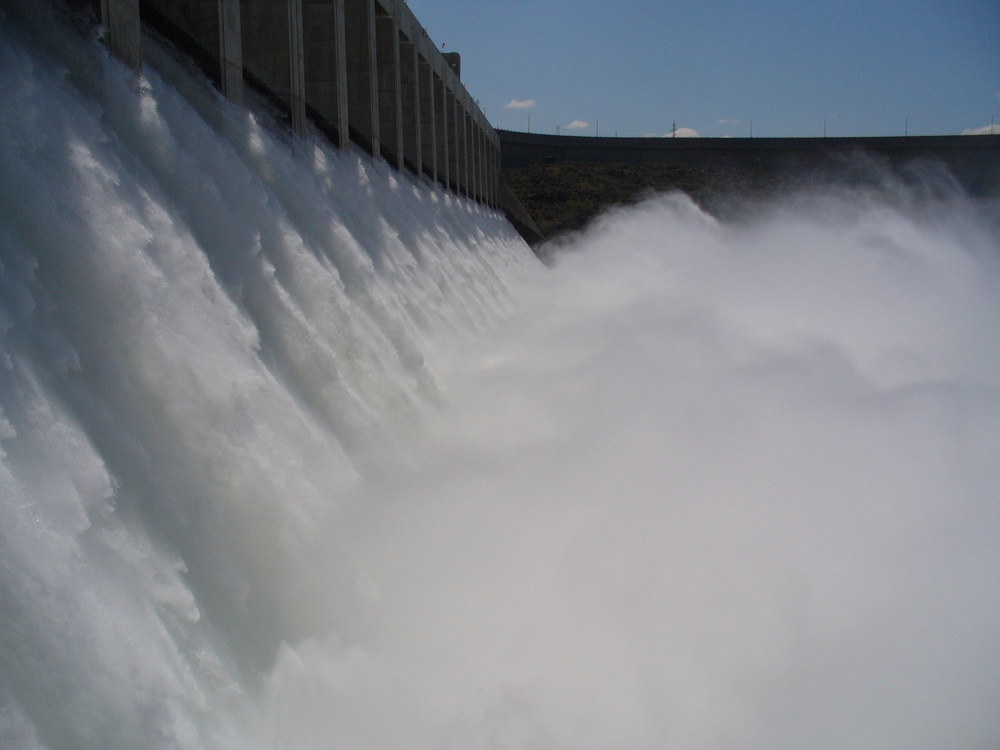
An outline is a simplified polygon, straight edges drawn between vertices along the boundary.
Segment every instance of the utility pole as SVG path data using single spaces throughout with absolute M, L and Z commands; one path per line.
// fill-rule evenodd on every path
M 905 121 L 904 132 L 904 136 L 908 136 L 908 116 Z
M 596 137 L 599 137 L 599 120 L 596 120 Z
M 672 138 L 676 138 L 676 129 L 677 131 L 676 121 L 673 121 L 672 124 L 671 136 Z

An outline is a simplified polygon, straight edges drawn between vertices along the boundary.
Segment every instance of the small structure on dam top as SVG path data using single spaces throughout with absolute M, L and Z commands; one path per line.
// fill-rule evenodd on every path
M 303 134 L 310 119 L 342 149 L 352 141 L 368 152 L 418 176 L 424 175 L 458 194 L 498 207 L 501 166 L 499 137 L 459 79 L 458 55 L 441 53 L 403 0 L 84 0 L 92 3 L 105 27 L 108 46 L 114 55 L 135 69 L 141 68 L 141 23 L 148 23 L 195 57 L 229 99 L 242 103 L 244 82 L 263 92 L 286 114 L 293 131 Z

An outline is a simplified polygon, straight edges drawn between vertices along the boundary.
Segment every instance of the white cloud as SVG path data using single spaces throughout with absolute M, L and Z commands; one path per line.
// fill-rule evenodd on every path
M 736 125 L 740 123 L 740 120 L 733 118 L 722 118 L 717 121 L 717 124 L 722 126 L 729 125 Z
M 668 138 L 672 137 L 683 138 L 696 138 L 700 137 L 700 133 L 692 128 L 684 127 L 678 127 L 675 131 L 666 134 L 662 137 Z
M 565 126 L 566 129 L 585 129 L 589 127 L 589 123 L 581 120 L 575 120 Z
M 961 135 L 989 135 L 993 134 L 1000 135 L 1000 124 L 993 125 L 988 125 L 976 128 L 965 129 L 961 133 Z
M 508 109 L 530 109 L 536 105 L 536 101 L 533 99 L 527 99 L 521 100 L 517 99 L 513 99 L 503 108 Z

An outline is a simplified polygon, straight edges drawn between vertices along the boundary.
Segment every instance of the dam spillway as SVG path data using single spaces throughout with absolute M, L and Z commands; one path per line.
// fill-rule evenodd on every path
M 272 128 L 270 113 L 228 105 L 192 66 L 148 35 L 140 84 L 98 46 L 40 22 L 31 34 L 9 20 L 7 0 L 0 18 L 0 740 L 2 750 L 548 750 L 889 747 L 916 750 L 999 746 L 1000 472 L 1000 232 L 997 216 L 957 195 L 864 192 L 800 197 L 748 224 L 722 225 L 677 194 L 608 217 L 545 269 L 494 210 L 395 171 L 386 161 Z
M 245 82 L 265 93 L 283 113 L 294 132 L 302 134 L 310 120 L 343 149 L 351 142 L 398 168 L 435 181 L 454 192 L 495 208 L 499 205 L 500 139 L 460 79 L 458 55 L 441 53 L 403 0 L 118 0 L 93 0 L 93 12 L 101 19 L 110 51 L 129 66 L 138 69 L 142 63 L 141 24 L 147 23 L 188 50 L 231 101 L 242 102 Z

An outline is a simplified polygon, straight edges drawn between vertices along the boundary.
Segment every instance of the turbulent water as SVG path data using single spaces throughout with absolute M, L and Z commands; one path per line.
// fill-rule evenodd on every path
M 286 137 L 260 105 L 251 113 L 224 103 L 201 78 L 147 39 L 147 66 L 137 82 L 92 44 L 42 19 L 35 31 L 0 16 L 0 748 L 66 749 L 673 748 L 992 748 L 1000 744 L 1000 239 L 995 202 L 972 204 L 931 169 L 921 183 L 793 195 L 748 221 L 720 224 L 680 196 L 664 196 L 603 218 L 543 268 L 499 215 L 352 153 Z

